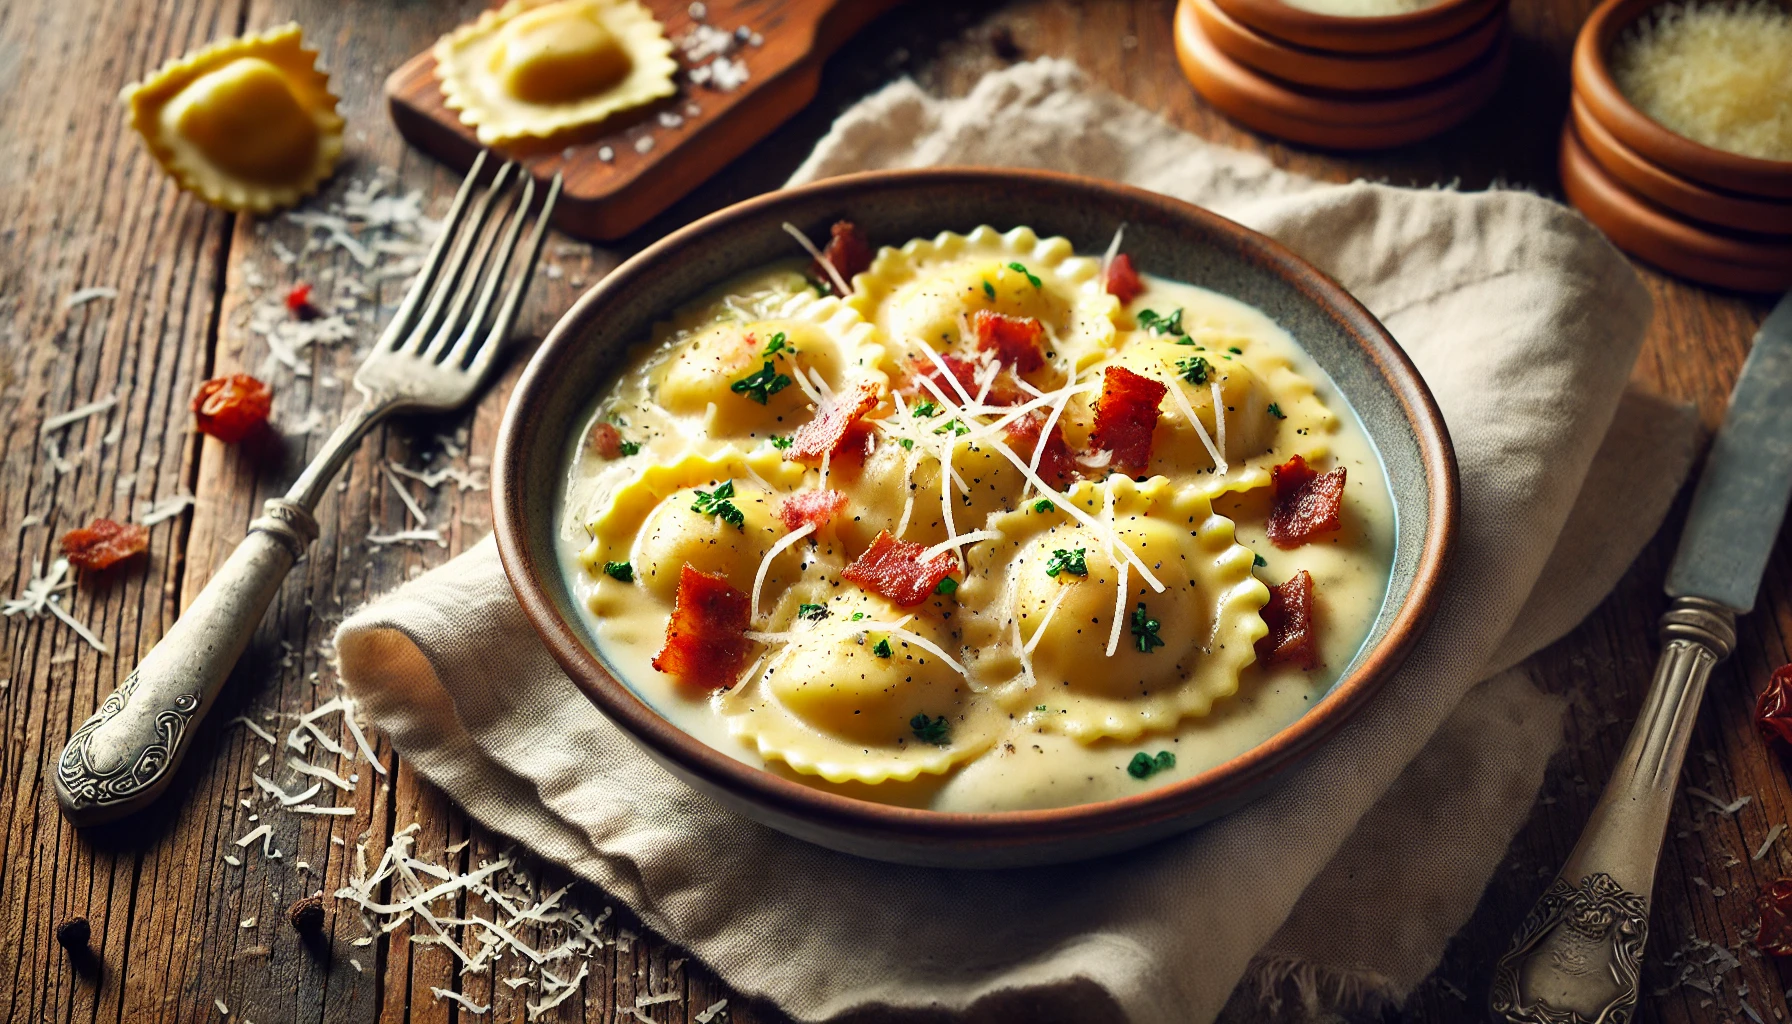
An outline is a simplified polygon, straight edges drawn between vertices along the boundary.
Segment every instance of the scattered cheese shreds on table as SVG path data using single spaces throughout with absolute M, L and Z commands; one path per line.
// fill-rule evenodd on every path
M 70 311 L 90 302 L 104 299 L 108 300 L 118 298 L 119 292 L 117 288 L 106 286 L 92 286 L 79 289 L 68 296 L 61 305 L 64 311 Z
M 117 405 L 120 400 L 115 393 L 97 400 L 75 407 L 65 412 L 47 417 L 40 428 L 40 437 L 46 437 L 54 432 L 91 417 L 108 411 Z
M 67 579 L 69 564 L 67 558 L 59 558 L 52 564 L 49 573 L 44 573 L 39 566 L 27 582 L 21 595 L 0 605 L 0 614 L 7 616 L 22 614 L 29 620 L 47 614 L 60 620 L 99 653 L 109 654 L 109 647 L 87 627 L 60 606 L 57 595 L 74 587 L 74 581 Z
M 710 1024 L 720 1014 L 725 1010 L 729 1001 L 725 998 L 715 1002 L 694 1017 L 695 1024 Z

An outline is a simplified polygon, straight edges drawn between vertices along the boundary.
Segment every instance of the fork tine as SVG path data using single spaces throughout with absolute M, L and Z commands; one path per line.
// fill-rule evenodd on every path
M 513 327 L 544 242 L 547 228 L 563 184 L 562 174 L 556 173 L 551 182 L 529 241 L 525 255 L 491 329 L 472 356 L 468 370 L 476 379 L 482 377 L 491 366 L 496 355 L 503 347 Z
M 462 290 L 457 286 L 465 275 L 470 256 L 481 251 L 477 244 L 488 220 L 494 199 L 506 191 L 511 174 L 516 170 L 515 162 L 507 161 L 497 172 L 491 183 L 475 204 L 471 214 L 471 225 L 465 230 L 457 231 L 452 255 L 447 266 L 432 284 L 429 304 L 408 335 L 396 348 L 401 351 L 420 352 L 428 342 L 446 304 Z M 459 315 L 461 303 L 457 301 L 448 318 L 449 325 Z
M 514 255 L 518 238 L 532 206 L 536 188 L 534 176 L 525 174 L 523 190 L 501 239 L 494 240 L 487 266 L 483 268 L 484 278 L 477 302 L 466 320 L 444 362 L 457 368 L 463 363 L 468 350 L 479 336 Z M 433 342 L 426 358 L 433 357 L 439 350 L 439 345 Z
M 491 151 L 481 150 L 463 179 L 439 232 L 409 290 L 375 346 L 375 350 L 393 351 L 399 347 L 400 340 L 406 336 L 418 307 L 422 304 L 441 265 L 450 243 L 461 221 L 478 178 Z

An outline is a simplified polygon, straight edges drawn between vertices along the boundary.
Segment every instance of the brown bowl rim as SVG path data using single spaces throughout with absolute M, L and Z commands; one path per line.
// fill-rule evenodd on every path
M 1257 72 L 1300 86 L 1356 93 L 1387 92 L 1424 87 L 1471 65 L 1498 44 L 1505 18 L 1494 10 L 1462 32 L 1424 47 L 1383 53 L 1343 53 L 1302 46 L 1274 38 L 1230 16 L 1217 0 L 1181 0 L 1180 6 L 1196 19 L 1209 41 L 1225 55 Z
M 1622 94 L 1609 68 L 1608 55 L 1618 35 L 1651 9 L 1671 0 L 1603 0 L 1588 17 L 1577 37 L 1571 61 L 1572 88 L 1586 103 L 1589 111 L 1607 131 L 1643 157 L 1681 175 L 1715 187 L 1741 193 L 1780 198 L 1792 197 L 1792 161 L 1774 161 L 1720 150 L 1675 133 L 1637 108 Z
M 1418 10 L 1392 15 L 1357 17 L 1324 14 L 1295 7 L 1280 0 L 1217 0 L 1222 9 L 1238 22 L 1275 39 L 1320 50 L 1361 54 L 1386 53 L 1422 47 L 1451 37 L 1480 22 L 1489 12 L 1507 7 L 1508 0 L 1446 0 Z
M 513 391 L 500 427 L 493 467 L 493 531 L 505 571 L 524 611 L 555 659 L 607 717 L 652 752 L 732 796 L 790 818 L 859 835 L 933 844 L 976 843 L 987 846 L 1031 846 L 1109 836 L 1185 819 L 1200 810 L 1243 798 L 1331 736 L 1365 706 L 1410 652 L 1441 600 L 1440 586 L 1457 536 L 1460 488 L 1453 448 L 1440 410 L 1414 364 L 1375 317 L 1340 285 L 1280 243 L 1195 205 L 1130 186 L 1060 172 L 964 167 L 862 172 L 749 198 L 677 230 L 628 259 L 585 293 L 549 332 Z M 532 440 L 527 409 L 557 384 L 556 366 L 574 351 L 602 299 L 652 267 L 665 253 L 727 233 L 734 224 L 782 205 L 821 196 L 845 208 L 867 184 L 983 185 L 1017 180 L 1097 192 L 1155 209 L 1168 220 L 1192 220 L 1237 245 L 1240 257 L 1266 267 L 1331 315 L 1381 373 L 1413 433 L 1431 500 L 1425 524 L 1426 535 L 1410 587 L 1381 641 L 1311 709 L 1255 748 L 1186 780 L 1121 798 L 1052 809 L 993 812 L 947 812 L 877 803 L 811 788 L 735 759 L 675 727 L 607 671 L 553 604 L 531 554 L 521 480 Z

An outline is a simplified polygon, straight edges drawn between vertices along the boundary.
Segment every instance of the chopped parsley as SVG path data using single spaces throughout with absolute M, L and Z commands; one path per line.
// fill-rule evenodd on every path
M 776 371 L 772 362 L 766 360 L 761 369 L 731 384 L 730 388 L 734 393 L 743 395 L 763 406 L 768 403 L 769 398 L 792 384 L 792 379 L 787 375 Z
M 1286 415 L 1280 407 L 1278 403 L 1271 403 L 1267 408 L 1267 412 L 1273 417 L 1279 419 L 1285 419 Z
M 1041 279 L 1032 273 L 1022 264 L 1018 262 L 1011 262 L 1006 266 L 1010 269 L 1022 274 L 1035 289 L 1043 288 Z
M 1032 507 L 1035 512 L 1042 513 L 1051 512 L 1057 510 L 1055 505 L 1050 499 L 1042 498 L 1033 503 Z
M 794 440 L 791 436 L 775 435 L 769 439 L 774 448 L 781 450 L 790 448 L 794 444 Z
M 1267 561 L 1259 554 L 1253 553 L 1253 568 L 1263 567 L 1267 566 Z
M 930 418 L 938 414 L 939 409 L 935 402 L 929 399 L 923 399 L 912 405 L 912 414 L 916 417 Z
M 631 563 L 627 561 L 606 561 L 602 567 L 605 574 L 623 583 L 631 583 L 635 580 Z
M 1243 349 L 1237 346 L 1229 346 L 1227 350 L 1229 352 L 1236 355 L 1243 355 Z
M 850 617 L 848 621 L 858 621 L 867 617 L 864 612 L 854 612 Z
M 1048 560 L 1046 566 L 1047 575 L 1054 578 L 1065 572 L 1080 577 L 1087 577 L 1086 548 L 1079 548 L 1072 551 L 1061 549 L 1055 549 Z
M 696 498 L 690 510 L 700 514 L 714 516 L 744 532 L 744 513 L 729 500 L 735 496 L 733 482 L 729 480 L 724 482 L 711 491 L 695 490 Z
M 795 353 L 794 347 L 787 345 L 787 336 L 785 332 L 778 332 L 773 335 L 762 352 L 763 356 L 769 357 L 780 352 Z
M 798 606 L 797 618 L 812 621 L 819 621 L 829 616 L 829 612 L 825 604 L 803 603 Z
M 1138 602 L 1130 618 L 1130 631 L 1134 636 L 1138 651 L 1149 654 L 1157 647 L 1165 644 L 1158 634 L 1161 625 L 1158 620 L 1147 617 L 1145 602 Z
M 1127 766 L 1127 771 L 1133 778 L 1143 780 L 1155 774 L 1172 769 L 1176 766 L 1176 758 L 1173 752 L 1165 750 L 1157 753 L 1154 757 L 1143 752 L 1137 753 Z
M 1173 335 L 1180 336 L 1185 334 L 1182 322 L 1183 310 L 1179 307 L 1172 314 L 1162 315 L 1150 309 L 1141 310 L 1136 317 L 1139 326 L 1158 335 Z
M 953 595 L 959 587 L 959 581 L 949 576 L 942 579 L 935 589 L 935 593 L 940 595 L 949 596 Z
M 872 647 L 872 652 L 876 657 L 887 659 L 893 657 L 893 649 L 889 639 L 886 637 L 878 640 Z
M 903 437 L 898 439 L 897 443 L 906 450 L 912 451 L 916 442 L 911 438 Z
M 996 296 L 996 292 L 994 286 L 988 281 L 984 279 L 982 286 L 987 298 L 993 300 Z
M 936 718 L 929 716 L 924 712 L 911 717 L 909 725 L 916 738 L 924 742 L 940 746 L 948 745 L 950 741 L 948 719 L 943 715 Z
M 632 456 L 638 454 L 641 449 L 641 443 L 632 441 L 621 441 L 619 447 L 620 453 L 624 456 Z
M 1048 711 L 1048 706 L 1043 704 L 1034 707 L 1034 711 L 1039 712 L 1044 712 Z
M 1212 371 L 1212 365 L 1202 356 L 1192 356 L 1177 361 L 1176 368 L 1183 380 L 1191 384 L 1198 385 L 1206 384 Z
M 934 435 L 944 434 L 951 430 L 958 437 L 969 433 L 971 429 L 955 417 L 933 431 Z

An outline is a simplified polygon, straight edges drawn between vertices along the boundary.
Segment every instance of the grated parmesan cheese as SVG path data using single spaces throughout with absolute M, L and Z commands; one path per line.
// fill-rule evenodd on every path
M 763 585 L 773 560 L 786 550 L 814 532 L 816 528 L 813 523 L 809 523 L 794 531 L 787 533 L 769 548 L 758 567 L 751 595 L 750 612 L 750 621 L 757 621 L 759 616 L 759 606 Z
M 844 297 L 851 293 L 851 289 L 838 270 L 802 231 L 789 222 L 783 222 L 782 226 L 824 270 L 837 290 L 837 295 Z
M 1619 89 L 1640 111 L 1675 133 L 1716 149 L 1766 160 L 1792 162 L 1792 11 L 1769 0 L 1740 0 L 1736 2 L 1702 2 L 1661 4 L 1626 30 L 1613 45 L 1608 61 Z

